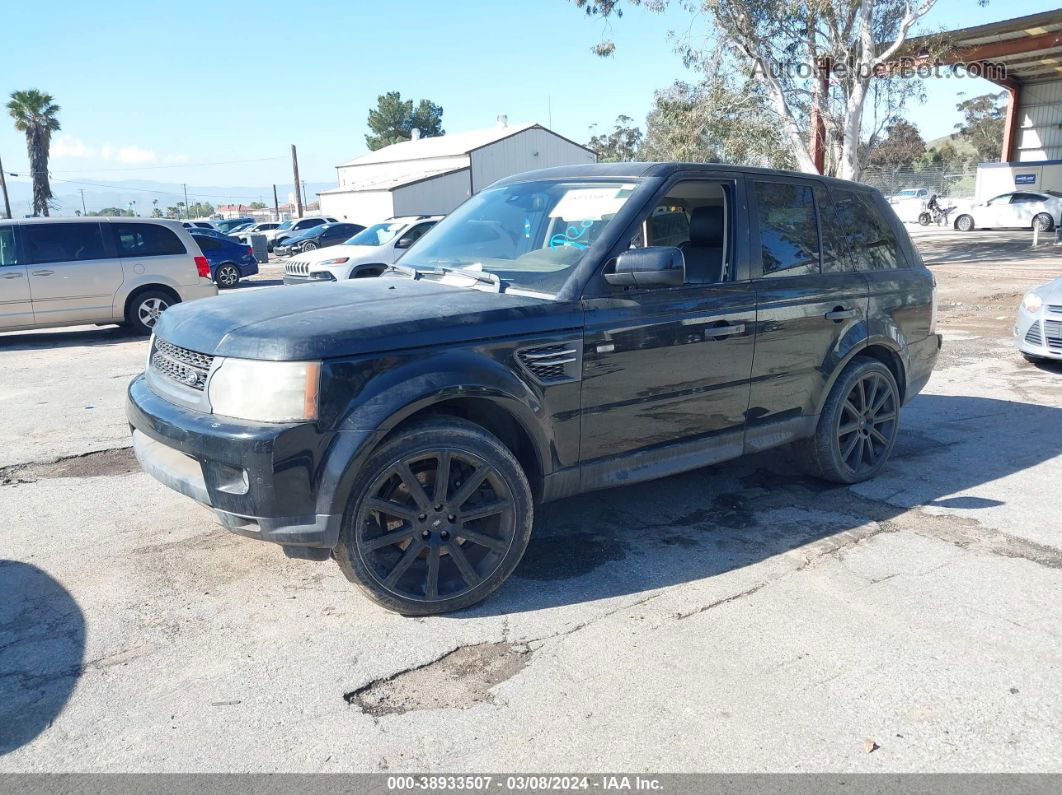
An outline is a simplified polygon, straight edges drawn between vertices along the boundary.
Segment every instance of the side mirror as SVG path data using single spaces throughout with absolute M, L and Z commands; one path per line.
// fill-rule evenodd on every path
M 400 249 L 406 249 L 411 247 L 416 239 L 410 236 L 404 236 L 399 239 L 395 244 L 395 248 Z
M 673 247 L 646 247 L 626 251 L 621 254 L 605 269 L 604 276 L 607 282 L 612 285 L 645 287 L 652 286 L 681 286 L 685 280 L 684 255 L 680 249 Z

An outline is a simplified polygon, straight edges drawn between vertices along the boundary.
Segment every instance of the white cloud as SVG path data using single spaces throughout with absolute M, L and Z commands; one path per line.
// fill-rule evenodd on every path
M 179 154 L 171 154 L 163 156 L 162 161 L 164 164 L 181 165 L 189 162 L 189 158 L 187 155 Z
M 79 139 L 69 135 L 64 134 L 59 136 L 51 145 L 50 150 L 50 156 L 58 158 L 80 158 L 91 157 L 95 155 L 94 149 L 88 146 Z
M 154 163 L 158 158 L 157 154 L 152 150 L 147 149 L 134 145 L 129 145 L 118 149 L 114 157 L 118 162 L 130 164 Z

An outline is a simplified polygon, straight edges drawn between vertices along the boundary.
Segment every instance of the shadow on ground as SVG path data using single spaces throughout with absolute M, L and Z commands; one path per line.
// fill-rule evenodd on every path
M 81 610 L 71 595 L 49 575 L 35 566 L 18 561 L 0 560 L 0 721 L 0 756 L 21 747 L 49 728 L 66 704 L 82 671 L 85 636 L 85 622 Z
M 138 335 L 121 326 L 112 325 L 88 328 L 82 327 L 56 328 L 43 331 L 26 332 L 6 334 L 0 333 L 0 352 L 7 351 L 60 348 L 82 346 L 102 346 L 149 340 L 147 336 Z
M 452 617 L 470 617 L 526 611 L 628 595 L 710 577 L 766 559 L 872 522 L 880 525 L 919 505 L 958 509 L 989 509 L 1005 503 L 963 493 L 1053 458 L 1062 447 L 1062 408 L 984 398 L 922 395 L 904 410 L 904 424 L 890 463 L 876 480 L 853 488 L 826 483 L 804 475 L 794 455 L 784 448 L 669 478 L 567 499 L 539 507 L 530 547 L 509 583 L 484 603 Z M 887 499 L 864 497 L 860 493 L 887 494 Z

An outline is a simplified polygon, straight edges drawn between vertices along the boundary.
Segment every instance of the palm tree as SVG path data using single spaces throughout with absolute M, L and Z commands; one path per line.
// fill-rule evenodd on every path
M 48 176 L 48 164 L 51 134 L 61 128 L 57 117 L 60 107 L 55 104 L 51 95 L 32 89 L 12 92 L 11 98 L 6 107 L 14 121 L 16 130 L 25 132 L 33 185 L 33 216 L 49 215 L 49 201 L 52 197 Z

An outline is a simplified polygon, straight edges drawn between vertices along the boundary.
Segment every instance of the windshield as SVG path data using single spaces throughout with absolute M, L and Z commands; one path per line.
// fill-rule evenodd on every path
M 917 190 L 913 189 L 906 189 L 900 191 L 897 195 L 901 197 L 908 197 L 917 195 Z
M 283 230 L 288 230 L 292 228 L 295 222 L 294 220 L 289 220 L 284 222 L 279 225 L 278 229 Z
M 628 199 L 637 185 L 636 181 L 564 181 L 544 180 L 510 185 L 481 192 L 466 202 L 427 233 L 400 261 L 401 265 L 429 272 L 439 267 L 481 270 L 496 275 L 504 285 L 556 294 L 572 271 Z
M 373 246 L 383 245 L 391 240 L 408 224 L 404 221 L 393 222 L 387 221 L 372 225 L 347 240 L 345 244 Z

